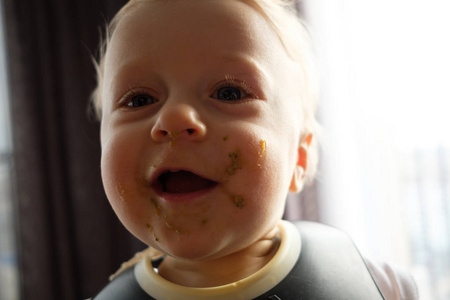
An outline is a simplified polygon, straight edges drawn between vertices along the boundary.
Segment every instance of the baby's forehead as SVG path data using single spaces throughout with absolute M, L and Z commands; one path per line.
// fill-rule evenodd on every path
M 217 29 L 221 26 L 223 34 L 233 30 L 243 32 L 242 36 L 250 40 L 260 39 L 265 40 L 269 43 L 273 43 L 272 37 L 277 37 L 275 43 L 283 43 L 279 35 L 280 28 L 278 28 L 264 10 L 257 6 L 253 0 L 244 1 L 238 0 L 197 0 L 193 1 L 179 0 L 149 0 L 145 1 L 133 1 L 129 4 L 119 13 L 115 19 L 113 32 L 124 28 L 129 29 L 141 29 L 142 39 L 147 37 L 150 29 L 153 32 L 165 32 L 175 27 L 180 36 L 193 37 L 199 34 Z M 201 28 L 193 27 L 192 24 L 202 24 Z M 222 37 L 218 35 L 216 41 Z M 236 43 L 244 41 L 236 40 Z
M 120 61 L 135 59 L 133 55 L 138 55 L 141 49 L 147 49 L 146 55 L 153 55 L 156 61 L 161 52 L 168 54 L 175 59 L 179 57 L 194 56 L 200 53 L 204 56 L 205 60 L 235 60 L 240 57 L 254 62 L 259 60 L 259 65 L 280 65 L 280 60 L 287 61 L 289 58 L 276 32 L 260 12 L 245 3 L 235 0 L 201 0 L 191 1 L 174 0 L 170 1 L 156 1 L 138 2 L 127 10 L 118 21 L 108 49 L 109 54 L 122 56 Z M 111 63 L 116 64 L 117 60 Z

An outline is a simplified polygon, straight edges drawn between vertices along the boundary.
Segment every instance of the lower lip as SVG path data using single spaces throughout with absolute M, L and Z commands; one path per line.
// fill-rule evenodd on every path
M 210 193 L 216 188 L 217 188 L 218 184 L 216 184 L 208 188 L 196 191 L 184 193 L 169 193 L 161 191 L 157 191 L 157 195 L 162 199 L 169 202 L 175 202 L 173 203 L 182 202 L 188 202 L 196 200 Z

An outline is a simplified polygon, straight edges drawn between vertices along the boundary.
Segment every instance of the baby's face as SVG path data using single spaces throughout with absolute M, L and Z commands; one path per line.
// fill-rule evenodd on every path
M 297 160 L 297 152 L 301 126 L 299 118 L 300 100 L 295 81 L 296 73 L 277 36 L 262 16 L 246 4 L 236 1 L 217 1 L 213 0 L 175 1 L 144 4 L 122 19 L 113 35 L 106 57 L 103 97 L 103 111 L 101 131 L 102 155 L 102 177 L 109 201 L 123 224 L 137 237 L 146 243 L 173 256 L 190 259 L 209 259 L 235 252 L 249 245 L 275 227 L 283 212 L 285 199 Z

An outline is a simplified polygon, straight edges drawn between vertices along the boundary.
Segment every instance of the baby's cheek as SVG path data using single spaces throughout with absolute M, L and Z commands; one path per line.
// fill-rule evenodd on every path
M 140 231 L 139 226 L 142 222 L 145 226 L 146 211 L 152 211 L 153 207 L 148 194 L 146 194 L 137 178 L 136 171 L 130 167 L 131 163 L 126 160 L 119 152 L 104 152 L 108 155 L 102 161 L 102 177 L 106 193 L 109 201 L 115 213 L 126 228 L 135 235 Z
M 261 182 L 266 166 L 267 156 L 269 149 L 266 139 L 253 136 L 241 137 L 239 142 L 233 139 L 233 135 L 225 135 L 222 140 L 227 144 L 227 150 L 222 154 L 226 163 L 224 169 L 219 171 L 224 182 L 233 182 L 230 186 L 223 191 L 227 194 L 231 204 L 238 209 L 242 210 L 246 208 L 248 203 L 253 202 L 255 190 L 263 189 L 265 182 Z
M 267 156 L 268 144 L 265 138 L 261 137 L 261 138 L 251 134 L 237 137 L 235 137 L 231 134 L 227 134 L 222 137 L 223 145 L 223 149 L 226 149 L 224 158 L 225 162 L 225 168 L 222 175 L 230 177 L 236 174 L 240 169 L 246 169 L 247 171 L 259 169 L 263 167 Z
M 138 219 L 140 215 L 142 210 L 145 209 L 140 202 L 141 202 L 141 197 L 136 189 L 132 187 L 126 183 L 121 183 L 116 183 L 112 192 L 108 193 L 108 198 L 115 212 L 121 220 L 123 222 L 128 223 L 134 219 Z
M 268 149 L 266 140 L 261 139 L 257 142 L 253 142 L 253 145 L 246 145 L 242 151 L 240 146 L 236 146 L 235 150 L 228 153 L 229 162 L 225 170 L 225 174 L 229 176 L 233 175 L 245 167 L 249 171 L 256 171 L 263 168 L 266 160 L 267 154 Z
M 151 199 L 138 195 L 133 192 L 129 193 L 125 192 L 123 197 L 119 199 L 122 203 L 117 203 L 117 209 L 115 209 L 117 215 L 122 223 L 127 229 L 130 232 L 143 242 L 147 244 L 160 241 L 160 236 L 153 226 L 153 221 L 161 218 L 165 213 L 162 207 L 155 203 L 152 203 Z

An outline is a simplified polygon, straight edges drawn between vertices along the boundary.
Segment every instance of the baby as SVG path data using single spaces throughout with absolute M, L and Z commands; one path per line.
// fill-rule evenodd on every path
M 291 6 L 280 0 L 132 0 L 119 12 L 111 23 L 98 68 L 99 85 L 94 95 L 96 108 L 101 119 L 102 177 L 107 197 L 120 220 L 131 233 L 151 247 L 124 266 L 117 276 L 93 299 L 383 299 L 381 293 L 398 293 L 397 297 L 415 294 L 414 286 L 408 278 L 382 278 L 384 270 L 371 265 L 370 272 L 350 240 L 334 229 L 317 224 L 281 222 L 288 192 L 299 192 L 307 181 L 314 177 L 317 159 L 317 127 L 315 116 L 317 90 L 307 33 Z

